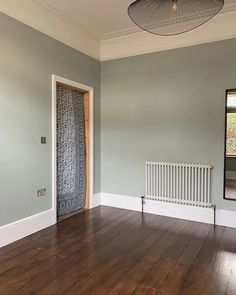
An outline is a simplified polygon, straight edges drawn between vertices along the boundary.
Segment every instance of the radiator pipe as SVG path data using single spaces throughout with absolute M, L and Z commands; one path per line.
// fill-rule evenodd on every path
M 145 202 L 144 198 L 146 197 L 142 196 L 141 195 L 141 199 L 142 211 L 142 215 L 144 212 L 144 206 Z
M 214 211 L 214 227 L 216 227 L 216 205 L 213 205 L 212 207 Z

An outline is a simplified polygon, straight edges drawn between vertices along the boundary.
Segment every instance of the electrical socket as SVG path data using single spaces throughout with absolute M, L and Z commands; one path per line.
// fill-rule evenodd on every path
M 41 197 L 45 195 L 46 195 L 46 188 L 40 188 L 42 189 L 38 189 L 37 192 L 37 197 Z

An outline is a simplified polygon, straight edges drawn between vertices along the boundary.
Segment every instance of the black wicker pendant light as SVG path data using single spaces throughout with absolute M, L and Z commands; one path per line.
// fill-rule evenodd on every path
M 128 14 L 133 22 L 142 29 L 151 33 L 159 35 L 167 36 L 180 34 L 194 29 L 208 21 L 216 15 L 224 6 L 224 0 L 137 0 L 130 5 L 128 9 Z

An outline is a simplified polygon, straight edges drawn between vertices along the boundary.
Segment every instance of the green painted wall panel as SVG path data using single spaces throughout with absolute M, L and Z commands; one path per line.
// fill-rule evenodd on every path
M 100 192 L 100 68 L 99 62 L 5 15 L 0 13 L 0 132 L 1 136 L 0 153 L 0 226 L 51 208 L 51 87 L 51 75 L 54 74 L 94 87 L 95 95 L 95 192 Z M 40 198 L 36 196 L 37 188 L 47 187 L 47 196 Z M 40 136 L 47 136 L 47 145 L 40 145 Z
M 236 210 L 236 202 L 223 200 L 223 171 L 224 149 L 224 112 L 225 88 L 236 88 L 236 39 L 231 40 L 218 42 L 202 45 L 104 62 L 102 63 L 101 92 L 101 161 L 102 181 L 101 186 L 103 192 L 136 196 L 141 196 L 144 192 L 144 166 L 145 160 L 153 160 L 195 163 L 209 163 L 213 165 L 213 186 L 212 190 L 213 200 L 219 208 Z

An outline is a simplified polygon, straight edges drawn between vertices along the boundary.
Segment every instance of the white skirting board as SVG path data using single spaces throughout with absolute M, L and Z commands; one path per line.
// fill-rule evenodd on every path
M 34 233 L 50 226 L 54 224 L 54 219 L 53 208 L 48 210 L 40 213 L 20 220 L 0 227 L 0 247 L 2 247 L 23 238 Z
M 53 209 L 51 209 L 40 213 L 20 220 L 0 227 L 0 247 L 2 247 L 25 237 L 50 226 L 54 224 L 54 213 Z M 149 213 L 172 217 L 213 224 L 213 209 L 207 208 L 203 208 L 191 206 L 175 204 L 149 200 L 145 200 L 144 212 Z M 101 205 L 108 206 L 130 210 L 133 210 L 141 212 L 141 198 L 115 194 L 103 193 L 96 193 L 92 199 L 90 209 Z M 236 211 L 230 211 L 217 209 L 216 216 L 216 221 L 217 225 L 232 227 L 236 228 Z
M 0 248 L 11 243 L 37 232 L 50 226 L 55 224 L 54 209 L 49 209 L 49 210 L 36 214 L 6 225 L 0 227 Z M 95 194 L 91 201 L 90 207 L 91 209 L 101 205 L 101 194 Z
M 144 212 L 154 214 L 183 219 L 195 221 L 200 222 L 213 224 L 214 218 L 214 213 L 212 208 L 204 208 L 192 206 L 163 202 L 150 200 L 145 200 Z M 141 198 L 122 195 L 105 193 L 101 193 L 101 205 L 137 211 L 141 212 Z M 217 209 L 216 212 L 216 224 L 219 225 L 236 228 L 236 211 L 232 211 Z

